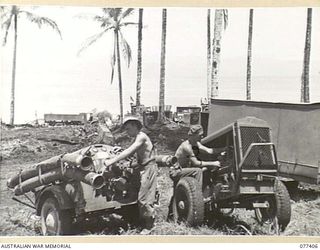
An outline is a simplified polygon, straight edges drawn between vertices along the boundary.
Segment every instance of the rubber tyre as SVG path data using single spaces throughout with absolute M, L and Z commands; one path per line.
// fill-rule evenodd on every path
M 141 222 L 140 221 L 140 217 L 138 204 L 131 204 L 133 205 L 128 205 L 121 208 L 121 212 L 120 213 L 123 217 L 124 221 L 125 221 L 131 225 L 131 226 L 135 227 L 139 227 Z
M 276 216 L 277 218 L 278 224 L 281 231 L 284 231 L 288 224 L 289 224 L 291 217 L 291 210 L 290 197 L 287 189 L 285 185 L 280 181 L 276 181 L 275 186 L 275 194 L 267 199 L 268 202 L 270 207 L 266 209 L 257 209 L 256 208 L 255 213 L 257 220 L 261 223 L 272 223 L 272 222 Z
M 290 196 L 294 196 L 297 192 L 298 190 L 299 182 L 297 181 L 282 181 L 285 186 L 286 187 L 288 191 Z
M 181 221 L 186 222 L 190 226 L 198 226 L 204 222 L 204 204 L 201 186 L 197 181 L 197 180 L 191 177 L 185 177 L 180 179 L 175 189 L 174 196 L 173 209 L 173 213 L 174 221 L 178 222 Z
M 43 235 L 66 235 L 71 234 L 72 222 L 73 221 L 72 214 L 70 210 L 61 210 L 59 205 L 56 199 L 52 197 L 50 197 L 45 200 L 42 206 L 41 211 L 41 230 Z
M 278 221 L 280 228 L 281 232 L 282 230 L 283 232 L 289 223 L 291 218 L 291 211 L 290 196 L 288 191 L 286 187 L 281 181 L 277 181 L 276 184 L 276 195 L 275 195 L 277 206 L 277 215 Z

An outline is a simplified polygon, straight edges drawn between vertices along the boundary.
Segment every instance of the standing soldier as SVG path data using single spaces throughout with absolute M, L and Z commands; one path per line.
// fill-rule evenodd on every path
M 117 162 L 126 158 L 136 153 L 138 165 L 138 169 L 140 172 L 140 186 L 138 196 L 139 216 L 142 225 L 145 229 L 141 232 L 149 233 L 154 224 L 155 215 L 155 211 L 154 207 L 156 191 L 157 182 L 157 178 L 156 178 L 158 171 L 154 156 L 154 148 L 152 143 L 149 137 L 145 133 L 141 131 L 142 125 L 141 121 L 136 117 L 131 116 L 125 118 L 122 126 L 130 137 L 134 137 L 135 139 L 132 145 L 127 148 L 114 158 L 105 160 L 104 164 L 106 168 Z

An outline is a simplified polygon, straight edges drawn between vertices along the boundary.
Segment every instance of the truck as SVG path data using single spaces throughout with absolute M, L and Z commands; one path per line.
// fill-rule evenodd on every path
M 176 108 L 176 112 L 174 116 L 174 121 L 179 123 L 181 122 L 188 125 L 192 125 L 197 124 L 199 123 L 201 107 L 193 106 L 177 106 Z
M 196 157 L 200 160 L 209 161 L 219 160 L 221 165 L 219 168 L 203 168 L 203 179 L 201 184 L 193 177 L 184 177 L 177 180 L 173 179 L 175 188 L 172 208 L 174 220 L 179 221 L 183 221 L 192 226 L 197 226 L 203 223 L 206 218 L 213 217 L 216 210 L 240 208 L 248 210 L 254 210 L 256 218 L 260 224 L 268 223 L 272 224 L 277 232 L 284 231 L 291 218 L 291 212 L 290 197 L 287 188 L 279 179 L 277 155 L 276 149 L 272 139 L 272 135 L 270 127 L 266 121 L 253 117 L 244 117 L 234 121 L 220 129 L 208 134 L 201 142 L 205 146 L 215 149 L 225 149 L 218 155 L 195 153 Z
M 90 118 L 88 120 L 88 115 L 92 115 L 90 114 L 85 113 L 75 114 L 56 114 L 50 113 L 48 114 L 44 114 L 44 122 L 51 126 L 60 125 L 82 125 L 87 123 Z
M 202 125 L 207 128 L 207 135 L 222 128 L 228 124 L 242 117 L 250 116 L 262 119 L 269 123 L 272 130 L 272 139 L 277 150 L 279 174 L 282 180 L 291 188 L 295 187 L 301 182 L 320 185 L 320 103 L 313 103 L 309 104 L 261 102 L 219 99 L 212 99 L 208 107 L 208 111 L 201 114 Z

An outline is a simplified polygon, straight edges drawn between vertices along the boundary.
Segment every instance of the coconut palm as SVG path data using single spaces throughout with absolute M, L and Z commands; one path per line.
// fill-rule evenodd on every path
M 222 30 L 227 28 L 228 20 L 228 11 L 225 9 L 216 9 L 215 12 L 214 31 L 214 35 L 212 45 L 212 60 L 211 77 L 211 81 L 210 98 L 216 98 L 218 95 L 218 76 L 220 61 L 221 46 Z
M 159 122 L 163 122 L 164 118 L 164 114 L 165 100 L 164 102 L 165 94 L 165 66 L 166 46 L 166 34 L 167 14 L 167 10 L 163 8 L 162 15 L 162 29 L 161 48 L 161 54 L 160 73 L 160 82 L 159 101 L 159 107 L 158 120 Z
M 211 72 L 211 11 L 209 8 L 207 11 L 207 95 L 208 101 L 210 98 L 210 86 L 211 80 L 210 82 Z
M 29 21 L 38 25 L 40 29 L 44 24 L 50 27 L 59 34 L 60 38 L 62 39 L 61 33 L 55 21 L 52 20 L 46 17 L 39 16 L 31 12 L 24 10 L 17 6 L 13 5 L 14 6 L 1 6 L 0 10 L 1 12 L 1 29 L 4 30 L 4 35 L 2 43 L 4 47 L 7 43 L 8 34 L 12 25 L 13 27 L 14 42 L 13 53 L 12 79 L 11 88 L 10 113 L 10 124 L 12 125 L 14 124 L 15 106 L 15 85 L 16 79 L 15 81 L 16 71 L 16 65 L 18 34 L 18 19 L 21 17 L 25 17 Z
M 247 64 L 247 72 L 246 91 L 246 98 L 247 100 L 251 100 L 251 70 L 252 52 L 252 40 L 253 22 L 253 9 L 250 9 L 249 18 L 249 22 L 248 41 L 248 45 Z
M 121 45 L 124 58 L 127 62 L 127 65 L 129 68 L 132 56 L 131 49 L 128 43 L 123 36 L 122 29 L 127 26 L 132 25 L 137 25 L 137 23 L 131 22 L 126 21 L 126 18 L 133 13 L 134 9 L 132 8 L 125 9 L 121 8 L 102 8 L 102 15 L 95 15 L 93 18 L 94 21 L 98 22 L 102 30 L 101 32 L 88 38 L 78 53 L 79 54 L 85 49 L 94 43 L 105 34 L 109 31 L 113 31 L 113 36 L 114 42 L 113 47 L 113 51 L 111 59 L 111 64 L 112 68 L 111 75 L 111 83 L 113 82 L 114 72 L 114 68 L 117 61 L 117 67 L 119 87 L 120 116 L 120 122 L 123 123 L 123 106 L 122 85 L 121 64 L 120 49 L 120 45 Z
M 140 102 L 141 96 L 141 85 L 142 67 L 142 37 L 143 19 L 143 10 L 141 7 L 139 10 L 138 35 L 138 41 L 137 66 L 137 76 L 136 95 L 136 106 L 137 110 L 138 110 L 141 104 L 141 100 Z
M 305 43 L 304 54 L 303 67 L 303 71 L 301 79 L 302 79 L 301 88 L 301 102 L 306 102 L 306 103 L 310 102 L 309 91 L 309 80 L 310 62 L 311 42 L 312 19 L 312 8 L 308 8 L 307 11 L 307 21 L 306 32 Z

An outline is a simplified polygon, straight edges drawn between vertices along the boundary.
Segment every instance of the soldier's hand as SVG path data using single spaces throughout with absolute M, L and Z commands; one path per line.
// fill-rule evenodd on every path
M 214 161 L 213 164 L 214 167 L 221 167 L 221 165 L 220 161 Z
M 106 171 L 107 168 L 113 164 L 113 163 L 110 159 L 106 159 L 104 162 L 104 165 L 102 169 L 104 170 L 102 171 Z

